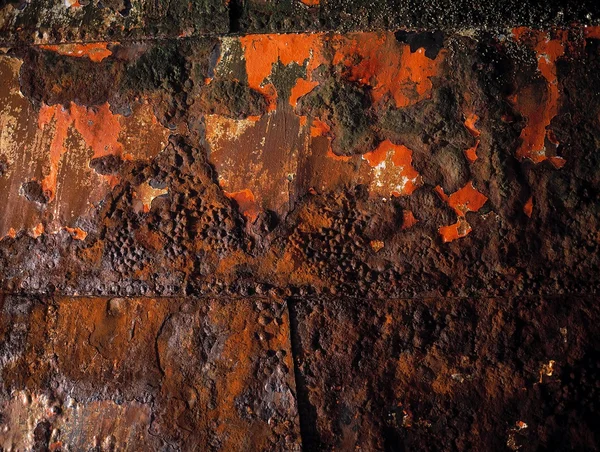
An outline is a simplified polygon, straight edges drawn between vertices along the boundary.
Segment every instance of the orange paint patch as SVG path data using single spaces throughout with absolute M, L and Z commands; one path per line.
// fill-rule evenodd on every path
M 550 39 L 546 32 L 532 30 L 521 27 L 513 30 L 514 39 L 534 47 L 538 62 L 538 70 L 546 81 L 547 90 L 541 102 L 537 98 L 537 88 L 533 86 L 526 86 L 514 99 L 515 106 L 523 116 L 527 117 L 527 123 L 520 135 L 522 142 L 516 154 L 520 160 L 526 158 L 536 163 L 540 163 L 548 158 L 545 145 L 546 137 L 555 144 L 559 144 L 547 128 L 558 112 L 558 105 L 559 93 L 556 69 L 556 62 L 564 53 L 564 39 Z
M 472 228 L 463 217 L 459 217 L 457 223 L 447 226 L 440 227 L 438 230 L 442 238 L 445 243 L 454 241 L 455 240 L 467 236 L 471 232 Z
M 412 165 L 412 151 L 403 145 L 397 145 L 386 139 L 373 151 L 363 155 L 363 158 L 368 162 L 372 169 L 373 175 L 373 179 L 371 186 L 374 192 L 381 192 L 382 190 L 389 190 L 389 194 L 396 196 L 409 195 L 413 193 L 420 184 L 420 178 L 419 174 Z
M 79 228 L 76 228 L 64 227 L 64 231 L 65 229 L 71 236 L 74 240 L 84 240 L 87 236 L 87 232 Z
M 252 191 L 248 189 L 245 189 L 240 191 L 234 192 L 228 192 L 224 191 L 224 194 L 229 198 L 236 201 L 242 214 L 248 218 L 252 223 L 257 219 L 259 212 L 259 207 L 257 203 L 254 195 Z
M 404 230 L 408 229 L 412 227 L 417 224 L 418 220 L 413 216 L 415 215 L 411 212 L 413 211 L 406 210 L 404 211 L 403 212 L 403 221 L 401 229 Z
M 89 109 L 72 103 L 70 109 L 71 114 L 76 130 L 82 135 L 87 145 L 94 151 L 94 158 L 114 154 L 121 154 L 123 149 L 122 144 L 117 141 L 121 131 L 121 127 L 118 116 L 113 114 L 110 110 L 108 103 L 102 105 L 96 109 Z
M 66 109 L 59 105 L 49 106 L 43 105 L 40 110 L 38 121 L 38 128 L 44 129 L 54 122 L 54 128 L 49 154 L 50 165 L 49 172 L 42 181 L 42 187 L 49 200 L 53 200 L 56 194 L 57 178 L 60 159 L 66 151 L 65 143 L 69 129 L 72 125 L 81 135 L 93 152 L 93 158 L 112 154 L 121 155 L 123 146 L 117 141 L 121 128 L 118 118 L 111 113 L 107 103 L 95 109 L 91 109 L 71 103 L 70 107 Z
M 448 205 L 454 209 L 458 216 L 464 216 L 468 212 L 476 212 L 487 202 L 488 198 L 480 192 L 474 187 L 472 182 L 469 182 L 462 188 L 449 196 L 446 195 L 441 187 L 436 187 L 436 191 L 444 201 L 448 203 Z
M 529 217 L 531 217 L 533 210 L 533 197 L 529 197 L 523 208 L 524 213 Z
M 299 98 L 307 94 L 313 90 L 319 83 L 315 81 L 308 81 L 299 77 L 291 91 L 289 102 L 292 107 L 296 107 Z
M 471 134 L 471 135 L 475 137 L 479 137 L 481 133 L 479 129 L 477 129 L 476 124 L 479 118 L 478 115 L 472 113 L 468 115 L 467 116 L 464 124 Z
M 324 122 L 316 118 L 312 121 L 310 133 L 311 137 L 317 137 L 324 136 L 330 131 L 330 127 Z
M 108 49 L 109 42 L 104 42 L 102 43 L 74 44 L 48 45 L 41 45 L 40 48 L 44 50 L 52 51 L 62 55 L 80 58 L 85 56 L 94 62 L 100 62 L 111 55 L 112 55 L 112 51 Z M 117 43 L 110 43 L 111 44 L 119 44 Z
M 410 52 L 410 46 L 397 41 L 393 33 L 362 33 L 344 37 L 336 37 L 331 40 L 336 51 L 333 60 L 333 65 L 342 64 L 346 67 L 348 79 L 373 87 L 371 94 L 374 102 L 379 102 L 387 95 L 391 95 L 399 108 L 414 104 L 428 96 L 432 88 L 431 77 L 436 76 L 439 72 L 440 65 L 444 58 L 445 52 L 441 51 L 434 61 L 426 57 L 424 49 L 418 49 L 415 53 Z
M 598 26 L 591 26 L 589 27 L 584 27 L 584 37 L 587 39 L 600 39 L 600 27 Z
M 467 212 L 477 212 L 487 202 L 488 198 L 480 192 L 474 187 L 472 182 L 468 182 L 463 188 L 448 196 L 441 187 L 437 186 L 435 189 L 439 196 L 443 200 L 451 207 L 452 207 L 458 216 L 456 224 L 440 227 L 438 230 L 442 237 L 444 242 L 450 242 L 459 238 L 464 237 L 470 233 L 472 229 L 466 220 L 465 216 Z
M 320 0 L 300 0 L 304 5 L 309 6 L 317 6 L 320 4 Z
M 267 80 L 271 73 L 273 67 L 278 61 L 285 66 L 294 62 L 300 65 L 306 64 L 306 71 L 309 81 L 313 70 L 325 61 L 322 54 L 323 43 L 321 34 L 289 34 L 285 35 L 269 34 L 249 35 L 239 38 L 243 47 L 249 86 L 263 94 L 268 100 L 270 110 L 275 110 L 277 101 L 277 93 L 272 83 Z
M 65 6 L 68 8 L 79 8 L 83 6 L 78 0 L 65 0 Z
M 472 113 L 466 116 L 465 122 L 465 126 L 473 137 L 480 137 L 481 133 L 476 127 L 476 123 L 479 118 L 476 114 Z M 480 143 L 480 140 L 477 140 L 475 145 L 469 149 L 465 150 L 465 156 L 470 162 L 474 162 L 477 158 L 477 154 L 476 152 Z
M 466 158 L 471 162 L 473 162 L 477 160 L 477 154 L 476 152 L 478 148 L 479 144 L 479 139 L 474 146 L 464 151 L 465 155 Z

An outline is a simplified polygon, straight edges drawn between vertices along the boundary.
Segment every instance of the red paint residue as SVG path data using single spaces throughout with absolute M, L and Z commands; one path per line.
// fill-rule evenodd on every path
M 405 146 L 395 144 L 388 140 L 384 140 L 375 150 L 363 155 L 363 158 L 368 162 L 370 166 L 376 170 L 374 177 L 376 178 L 375 184 L 379 186 L 388 185 L 392 187 L 391 194 L 394 196 L 399 196 L 412 194 L 416 190 L 419 174 L 412 165 L 412 151 Z M 398 188 L 397 180 L 402 182 L 402 187 Z M 391 162 L 390 167 L 386 163 L 387 161 Z
M 466 128 L 472 136 L 477 138 L 481 135 L 480 130 L 476 128 L 476 123 L 479 118 L 476 114 L 472 113 L 466 116 L 466 118 L 464 123 Z M 465 151 L 465 156 L 470 162 L 474 162 L 477 158 L 477 154 L 476 152 L 481 141 L 478 139 L 473 147 L 470 148 Z
M 522 159 L 526 158 L 536 163 L 540 163 L 548 158 L 545 145 L 546 138 L 555 144 L 559 144 L 547 128 L 558 112 L 559 90 L 556 69 L 556 60 L 564 55 L 564 39 L 550 39 L 546 32 L 519 27 L 513 30 L 513 37 L 520 42 L 524 42 L 535 49 L 538 62 L 538 70 L 547 82 L 547 91 L 539 102 L 537 88 L 528 85 L 513 97 L 515 104 L 520 113 L 527 118 L 527 123 L 520 135 L 522 142 L 517 152 L 517 158 Z
M 49 106 L 43 105 L 39 112 L 38 127 L 43 130 L 53 121 L 54 127 L 49 155 L 50 165 L 49 173 L 42 181 L 42 187 L 49 200 L 53 200 L 56 194 L 57 178 L 60 159 L 66 150 L 65 144 L 69 127 L 74 126 L 86 143 L 93 150 L 93 157 L 99 157 L 111 154 L 121 155 L 123 149 L 122 144 L 117 141 L 121 128 L 117 116 L 110 111 L 108 103 L 94 109 L 88 108 L 71 103 L 68 110 L 59 105 Z
M 440 65 L 446 53 L 442 50 L 434 60 L 426 57 L 424 49 L 418 49 L 415 53 L 410 52 L 410 46 L 397 41 L 393 33 L 361 33 L 344 37 L 338 36 L 331 40 L 336 51 L 333 60 L 333 65 L 342 64 L 346 67 L 346 74 L 349 79 L 372 87 L 371 95 L 374 101 L 378 102 L 387 95 L 392 96 L 398 108 L 411 105 L 429 96 L 432 86 L 431 77 L 436 76 L 439 72 Z
M 112 55 L 112 51 L 108 49 L 108 44 L 119 44 L 117 43 L 111 43 L 103 42 L 101 43 L 75 44 L 47 45 L 41 45 L 40 48 L 44 50 L 53 51 L 62 55 L 81 58 L 82 57 L 86 57 L 95 62 L 100 62 L 104 59 Z
M 308 81 L 299 77 L 291 91 L 289 102 L 292 107 L 296 107 L 299 98 L 307 94 L 315 88 L 319 83 L 315 81 Z
M 477 212 L 487 202 L 488 198 L 476 189 L 471 181 L 462 188 L 454 193 L 448 196 L 441 187 L 437 186 L 435 189 L 439 196 L 443 200 L 451 207 L 452 207 L 458 216 L 456 224 L 440 227 L 439 230 L 444 242 L 450 242 L 459 238 L 464 237 L 470 233 L 472 229 L 466 220 L 465 216 L 467 212 Z
M 236 201 L 238 205 L 241 212 L 253 223 L 257 219 L 259 212 L 259 208 L 254 195 L 252 191 L 248 189 L 245 189 L 240 191 L 234 192 L 230 192 L 224 191 L 224 194 L 229 198 Z
M 529 217 L 531 217 L 533 210 L 533 197 L 530 196 L 523 208 L 524 213 Z
M 275 110 L 277 101 L 277 94 L 275 88 L 271 82 L 267 80 L 271 73 L 273 65 L 280 61 L 284 66 L 295 62 L 300 65 L 307 63 L 306 71 L 309 82 L 313 70 L 325 61 L 322 54 L 322 34 L 289 34 L 285 35 L 269 34 L 260 35 L 248 35 L 239 38 L 243 47 L 249 86 L 263 94 L 268 100 L 270 110 Z
M 408 229 L 414 226 L 419 221 L 413 216 L 415 215 L 411 212 L 413 211 L 411 211 L 407 210 L 403 211 L 403 221 L 401 229 L 404 230 Z

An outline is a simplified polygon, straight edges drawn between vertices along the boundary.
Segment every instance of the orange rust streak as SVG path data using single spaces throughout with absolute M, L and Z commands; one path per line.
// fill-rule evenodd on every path
M 436 186 L 435 189 L 434 189 L 440 198 L 447 203 L 449 199 L 448 196 L 449 195 L 446 195 L 442 187 L 438 186 Z
M 523 208 L 524 213 L 529 217 L 531 217 L 533 210 L 533 197 L 529 197 Z
M 327 149 L 326 157 L 330 158 L 334 160 L 344 162 L 348 162 L 352 160 L 352 156 L 341 156 L 334 153 L 331 146 L 331 141 L 329 141 L 328 151 Z
M 229 198 L 236 201 L 239 207 L 241 212 L 253 223 L 257 218 L 259 213 L 259 208 L 254 195 L 252 191 L 248 189 L 245 189 L 240 191 L 234 192 L 230 192 L 224 191 L 224 194 Z
M 566 162 L 564 158 L 556 156 L 552 156 L 554 157 L 549 157 L 549 160 L 552 165 L 557 169 L 558 169 L 562 168 L 565 164 Z
M 540 163 L 548 158 L 545 151 L 545 140 L 551 132 L 546 129 L 558 112 L 559 90 L 556 69 L 556 62 L 558 58 L 564 55 L 564 45 L 562 41 L 557 39 L 550 40 L 546 32 L 531 30 L 521 27 L 513 30 L 513 36 L 518 41 L 527 41 L 529 37 L 535 43 L 534 48 L 538 61 L 538 70 L 547 82 L 547 92 L 541 105 L 534 100 L 534 93 L 527 91 L 514 98 L 517 108 L 527 119 L 527 123 L 521 133 L 522 144 L 517 151 L 517 158 L 522 159 L 526 158 L 536 163 Z
M 54 117 L 55 123 L 55 128 L 53 134 L 49 152 L 49 172 L 41 182 L 42 188 L 51 202 L 54 198 L 56 193 L 59 162 L 63 153 L 66 151 L 64 144 L 71 121 L 69 113 L 60 106 L 50 106 L 42 105 L 38 121 L 38 127 L 44 129 Z
M 473 137 L 478 137 L 482 134 L 478 128 L 477 130 L 476 123 L 479 118 L 476 114 L 472 113 L 466 116 L 466 118 L 464 123 L 466 128 Z M 465 150 L 465 155 L 467 159 L 472 162 L 476 161 L 477 157 L 477 153 L 476 152 L 480 143 L 480 140 L 477 140 L 475 145 L 469 149 Z
M 585 27 L 584 30 L 584 36 L 587 40 L 588 38 L 595 39 L 600 39 L 600 26 L 591 26 L 589 27 Z
M 478 139 L 476 143 L 473 147 L 472 147 L 468 149 L 464 152 L 467 159 L 471 162 L 472 162 L 476 161 L 478 157 L 476 152 L 480 143 Z
M 408 210 L 403 212 L 403 219 L 402 228 L 400 229 L 404 230 L 408 229 L 415 225 L 418 221 L 414 216 L 413 212 Z
M 393 33 L 361 33 L 348 37 L 335 37 L 333 43 L 336 50 L 333 60 L 334 65 L 341 64 L 347 67 L 349 79 L 372 87 L 371 95 L 375 102 L 382 100 L 388 94 L 392 96 L 398 108 L 411 105 L 427 97 L 433 87 L 430 78 L 438 74 L 440 65 L 444 58 L 445 52 L 440 52 L 436 59 L 432 60 L 425 56 L 424 48 L 412 53 L 409 45 L 398 43 Z
M 44 50 L 52 51 L 62 55 L 80 58 L 85 56 L 94 62 L 100 62 L 104 59 L 112 55 L 112 51 L 108 49 L 109 42 L 104 42 L 102 43 L 74 44 L 48 45 L 41 45 L 40 48 Z M 117 42 L 112 44 L 118 44 Z
M 471 134 L 471 135 L 475 137 L 479 137 L 481 133 L 479 129 L 477 129 L 476 124 L 479 118 L 477 114 L 472 113 L 468 115 L 467 116 L 464 124 Z
M 298 78 L 296 83 L 291 91 L 289 102 L 292 107 L 296 107 L 299 98 L 307 94 L 315 88 L 319 83 L 315 81 L 308 81 L 302 78 Z
M 309 79 L 313 70 L 321 64 L 325 62 L 322 55 L 322 39 L 320 34 L 291 34 L 287 35 L 268 34 L 248 35 L 239 38 L 244 50 L 249 87 L 262 93 L 268 100 L 270 110 L 274 110 L 277 102 L 277 94 L 271 82 L 264 83 L 271 73 L 273 65 L 280 61 L 284 66 L 294 62 L 302 66 L 307 59 L 307 75 Z

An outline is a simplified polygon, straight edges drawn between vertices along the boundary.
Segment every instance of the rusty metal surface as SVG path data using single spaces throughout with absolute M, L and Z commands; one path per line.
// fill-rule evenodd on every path
M 593 297 L 558 297 L 545 299 L 467 299 L 348 301 L 341 299 L 299 299 L 291 303 L 295 357 L 298 375 L 297 381 L 305 450 L 448 450 L 597 450 L 599 437 L 596 427 L 598 400 L 598 299 Z
M 162 450 L 176 447 L 183 450 L 299 450 L 299 429 L 287 310 L 285 304 L 267 300 L 204 300 L 200 303 L 182 299 L 82 298 L 39 299 L 23 297 L 2 298 L 0 335 L 2 340 L 0 410 L 2 414 L 0 445 L 4 450 L 85 450 L 96 447 L 100 450 Z
M 455 450 L 596 450 L 600 443 L 594 427 L 597 414 L 599 249 L 600 35 L 590 3 L 570 8 L 508 2 L 468 9 L 461 1 L 450 4 L 444 23 L 433 18 L 441 3 L 364 5 L 352 2 L 232 2 L 0 3 L 0 163 L 0 448 L 22 450 Z M 399 27 L 436 24 L 430 31 L 399 31 Z M 541 20 L 542 28 L 515 26 Z M 578 25 L 563 25 L 588 14 Z M 462 28 L 495 22 L 494 27 Z
M 498 0 L 491 2 L 481 2 L 473 0 L 376 0 L 368 3 L 362 0 L 295 0 L 281 1 L 259 0 L 68 0 L 1 0 L 0 5 L 0 45 L 79 43 L 111 40 L 124 41 L 139 39 L 174 38 L 192 36 L 250 33 L 341 31 L 395 30 L 401 28 L 440 30 L 458 30 L 480 28 L 504 29 L 517 26 L 543 27 L 568 26 L 574 23 L 598 26 L 600 18 L 600 7 L 595 0 L 571 1 L 567 0 L 539 1 Z
M 267 35 L 138 43 L 53 46 L 8 49 L 0 59 L 3 80 L 2 147 L 2 208 L 0 252 L 0 286 L 6 292 L 96 295 L 174 295 L 284 293 L 344 293 L 366 297 L 404 296 L 594 293 L 598 290 L 598 162 L 595 141 L 599 136 L 597 93 L 581 91 L 598 83 L 598 28 L 583 27 L 548 32 L 517 28 L 510 35 L 448 36 L 413 45 L 414 35 L 399 33 Z

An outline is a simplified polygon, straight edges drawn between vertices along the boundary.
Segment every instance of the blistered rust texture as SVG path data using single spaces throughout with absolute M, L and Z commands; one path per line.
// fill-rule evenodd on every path
M 122 28 L 109 38 L 86 44 L 61 35 L 8 46 L 0 51 L 0 289 L 2 293 L 0 437 L 3 449 L 66 450 L 304 450 L 585 450 L 596 449 L 597 307 L 599 252 L 600 92 L 600 28 L 580 26 L 536 29 L 521 26 L 493 31 L 390 31 L 185 37 L 200 33 L 203 17 L 175 2 L 146 4 L 184 29 L 190 20 L 201 21 L 170 39 L 144 39 L 145 23 Z M 139 19 L 143 5 L 73 4 L 69 7 Z M 254 3 L 229 2 L 228 26 L 244 31 Z M 300 2 L 305 11 L 326 11 L 333 3 Z M 350 16 L 365 30 L 372 17 L 357 10 Z M 101 35 L 113 22 L 105 17 L 94 30 Z M 16 19 L 29 10 L 8 4 Z M 256 30 L 271 27 L 272 14 Z M 86 31 L 66 22 L 64 30 Z
M 0 58 L 2 82 L 1 185 L 3 189 L 0 252 L 3 269 L 0 284 L 5 292 L 105 295 L 301 294 L 340 293 L 363 297 L 408 296 L 595 293 L 598 287 L 598 94 L 586 88 L 598 85 L 598 28 L 574 28 L 540 31 L 517 28 L 503 35 L 480 33 L 477 38 L 440 33 L 376 32 L 348 34 L 250 35 L 237 38 L 186 39 L 122 44 L 111 42 L 74 48 L 70 45 L 10 48 Z
M 598 337 L 598 302 L 596 297 L 560 297 L 544 299 L 445 299 L 432 300 L 358 301 L 350 303 L 341 299 L 298 299 L 291 303 L 292 320 L 295 325 L 297 380 L 304 446 L 306 450 L 416 450 L 423 451 L 504 450 L 597 450 L 600 438 L 597 429 L 598 391 L 597 384 L 600 361 Z
M 152 0 L 106 0 L 101 2 L 96 0 L 39 0 L 31 2 L 20 0 L 1 0 L 0 5 L 0 44 L 56 44 L 65 43 L 77 47 L 71 43 L 94 42 L 118 39 L 152 39 L 164 37 L 174 38 L 184 36 L 227 33 L 230 29 L 229 7 L 227 0 Z
M 0 325 L 2 363 L 0 397 L 1 423 L 0 446 L 4 450 L 241 450 L 300 450 L 298 414 L 296 404 L 288 315 L 285 303 L 265 299 L 207 300 L 197 303 L 181 299 L 94 298 L 90 299 L 9 297 L 3 298 Z
M 520 26 L 546 27 L 557 26 L 568 26 L 573 23 L 597 25 L 600 19 L 600 7 L 595 0 L 582 0 L 575 2 L 567 0 L 539 1 L 499 0 L 488 2 L 472 0 L 371 0 L 298 0 L 276 1 L 253 0 L 84 0 L 1 0 L 0 5 L 0 44 L 18 45 L 22 43 L 51 44 L 143 39 L 221 34 L 291 32 L 394 30 L 402 27 L 453 30 L 480 27 L 498 28 Z

